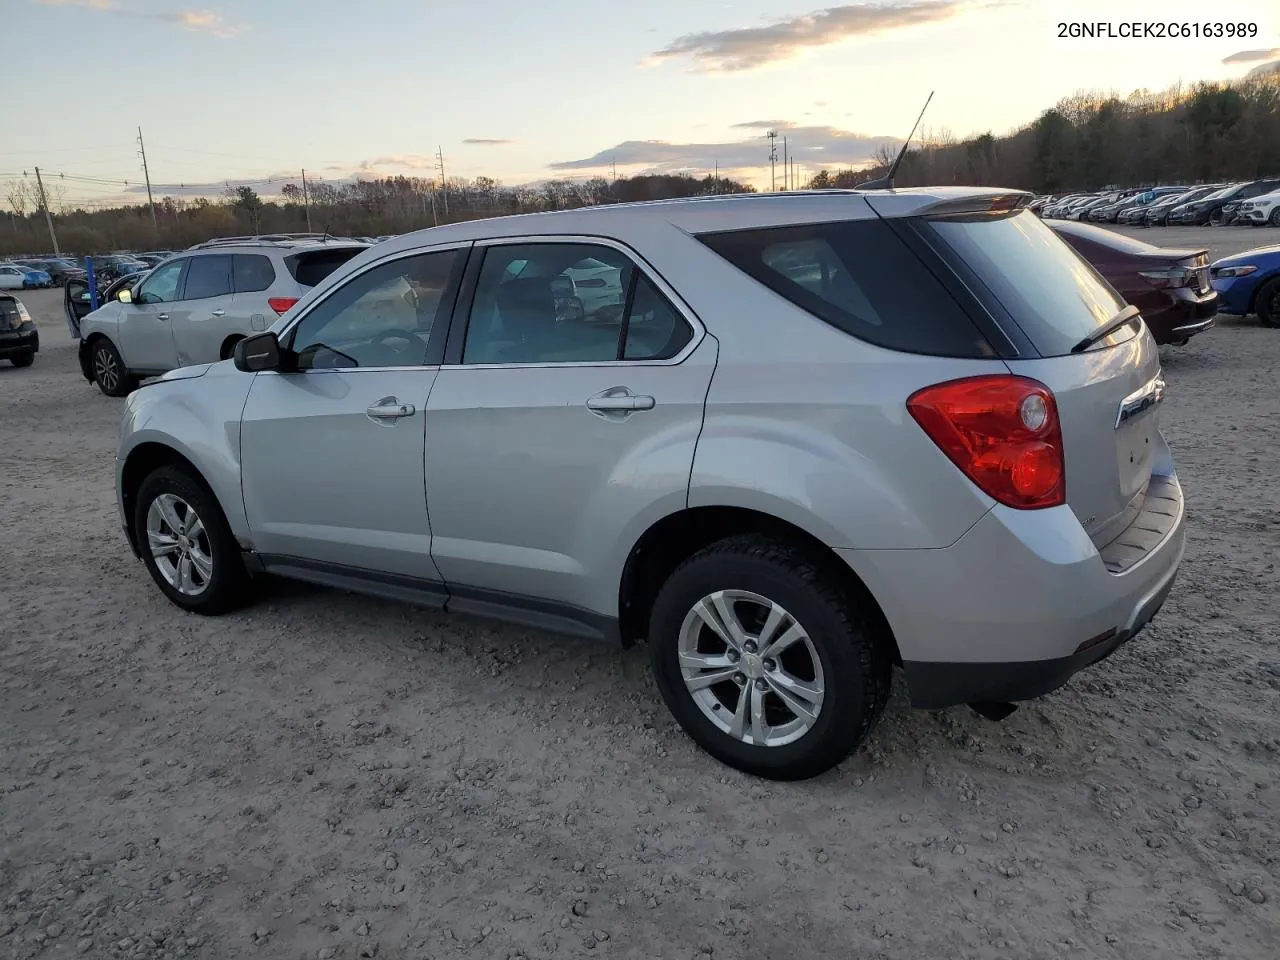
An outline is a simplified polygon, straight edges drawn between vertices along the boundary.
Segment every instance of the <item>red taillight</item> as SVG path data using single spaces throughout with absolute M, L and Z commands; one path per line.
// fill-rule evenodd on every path
M 278 315 L 282 315 L 298 302 L 299 298 L 273 297 L 268 299 L 268 303 L 272 310 L 276 312 Z
M 989 375 L 951 381 L 919 390 L 906 401 L 909 412 L 929 436 L 968 478 L 992 498 L 1007 506 L 1024 509 L 1053 507 L 1065 503 L 1065 469 L 1062 437 L 1054 396 L 1046 386 L 1032 379 L 1008 375 Z

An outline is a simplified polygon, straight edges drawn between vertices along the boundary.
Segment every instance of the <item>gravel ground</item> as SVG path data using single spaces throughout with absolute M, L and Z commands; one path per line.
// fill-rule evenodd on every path
M 0 369 L 0 957 L 540 958 L 569 956 L 710 958 L 1273 958 L 1280 955 L 1280 668 L 1276 560 L 1279 550 L 1280 332 L 1235 319 L 1163 355 L 1171 391 L 1163 417 L 1189 499 L 1188 551 L 1177 590 L 1148 631 L 1104 663 L 996 725 L 962 709 L 910 711 L 900 688 L 868 745 L 827 777 L 791 786 L 751 780 L 696 752 L 662 707 L 640 648 L 623 654 L 581 642 L 302 586 L 275 586 L 255 608 L 216 621 L 183 614 L 167 603 L 129 552 L 116 523 L 111 466 L 120 406 L 81 380 L 55 295 L 28 295 L 46 345 L 30 369 Z M 1244 231 L 1248 247 L 1272 231 Z

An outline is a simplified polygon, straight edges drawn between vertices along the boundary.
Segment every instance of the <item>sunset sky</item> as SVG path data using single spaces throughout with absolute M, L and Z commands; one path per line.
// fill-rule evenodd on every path
M 509 183 L 616 173 L 713 169 L 769 186 L 767 128 L 786 135 L 804 174 L 866 162 L 880 143 L 903 138 L 930 89 L 937 91 L 923 127 L 960 136 L 1011 130 L 1078 89 L 1159 89 L 1180 82 L 1237 78 L 1280 58 L 1270 2 L 1179 0 L 915 0 L 822 7 L 800 0 L 645 0 L 432 0 L 306 0 L 6 0 L 6 85 L 13 98 L 0 137 L 0 185 L 40 165 L 71 201 L 102 201 L 132 192 L 141 176 L 135 137 L 141 125 L 156 193 L 219 192 L 222 182 L 256 180 L 266 194 L 304 167 L 316 179 L 395 173 L 435 176 L 435 150 L 441 146 L 448 176 L 492 176 Z M 1057 20 L 1257 22 L 1257 37 L 1179 40 L 1059 40 Z

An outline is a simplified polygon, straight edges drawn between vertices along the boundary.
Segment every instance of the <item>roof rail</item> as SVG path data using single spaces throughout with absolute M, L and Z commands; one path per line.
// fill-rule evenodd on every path
M 270 234 L 255 236 L 215 238 L 195 244 L 186 249 L 191 250 L 206 249 L 227 246 L 266 246 L 270 247 L 289 246 L 308 243 L 318 244 L 331 242 L 354 243 L 362 242 L 346 237 L 327 236 L 320 234 Z

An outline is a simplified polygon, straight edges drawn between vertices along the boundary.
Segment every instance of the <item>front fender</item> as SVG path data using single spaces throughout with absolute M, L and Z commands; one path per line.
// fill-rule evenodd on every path
M 135 457 L 154 457 L 165 447 L 189 462 L 210 487 L 222 508 L 233 534 L 246 547 L 250 540 L 241 487 L 240 441 L 241 419 L 252 376 L 244 374 L 228 363 L 213 365 L 205 376 L 152 383 L 136 390 L 127 399 L 121 424 L 117 454 L 117 499 L 124 516 L 125 478 Z

